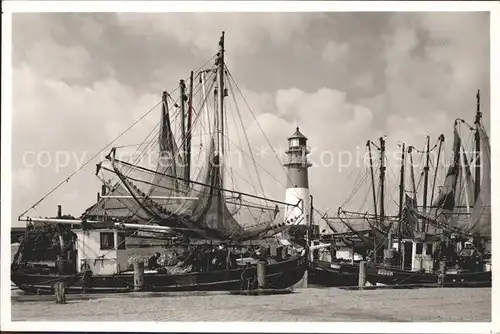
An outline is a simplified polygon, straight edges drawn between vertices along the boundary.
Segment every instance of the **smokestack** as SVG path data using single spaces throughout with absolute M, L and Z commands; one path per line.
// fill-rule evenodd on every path
M 60 205 L 58 205 L 57 217 L 60 218 L 62 217 L 62 206 Z
M 101 196 L 106 196 L 106 192 L 107 188 L 106 185 L 102 185 L 101 190 Z

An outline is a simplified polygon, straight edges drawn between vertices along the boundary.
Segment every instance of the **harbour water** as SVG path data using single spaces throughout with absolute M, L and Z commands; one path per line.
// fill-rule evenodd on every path
M 333 288 L 298 289 L 288 295 L 252 296 L 230 295 L 226 293 L 137 293 L 114 295 L 75 296 L 67 295 L 67 305 L 56 304 L 54 296 L 27 296 L 18 292 L 12 295 L 12 321 L 131 321 L 155 321 L 159 322 L 176 321 L 221 321 L 225 322 L 236 321 L 301 321 L 308 322 L 322 321 L 333 322 L 348 321 L 387 322 L 463 322 L 491 322 L 491 288 L 449 288 L 403 289 L 392 290 L 388 289 L 356 291 Z

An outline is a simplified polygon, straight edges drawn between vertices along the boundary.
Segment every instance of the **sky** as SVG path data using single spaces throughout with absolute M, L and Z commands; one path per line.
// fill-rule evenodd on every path
M 247 130 L 252 147 L 259 153 L 269 142 L 277 152 L 284 152 L 288 139 L 298 124 L 312 149 L 311 159 L 315 165 L 309 169 L 310 189 L 319 210 L 334 215 L 350 196 L 361 172 L 352 164 L 339 168 L 339 159 L 359 151 L 364 154 L 366 140 L 377 142 L 380 136 L 387 136 L 388 152 L 398 152 L 398 141 L 423 149 L 426 135 L 430 135 L 433 146 L 442 132 L 446 138 L 445 147 L 451 146 L 453 122 L 458 116 L 473 123 L 477 90 L 481 88 L 484 123 L 489 132 L 490 60 L 489 14 L 480 12 L 390 12 L 364 13 L 335 12 L 328 13 L 13 13 L 13 132 L 12 143 L 13 185 L 12 216 L 17 217 L 73 172 L 79 165 L 97 152 L 160 101 L 162 91 L 175 89 L 179 81 L 217 52 L 217 45 L 222 29 L 226 32 L 226 63 L 256 117 L 248 122 Z M 64 212 L 78 216 L 95 201 L 101 182 L 94 176 L 96 159 L 29 212 L 28 216 L 54 216 L 60 203 Z M 260 156 L 258 163 L 274 175 L 263 176 L 266 190 L 275 199 L 284 200 L 286 175 L 272 151 Z M 159 113 L 154 113 L 122 143 L 141 142 L 158 120 Z M 396 180 L 398 165 L 392 165 L 387 173 Z M 333 163 L 324 163 L 325 151 L 335 158 Z M 367 201 L 361 199 L 350 208 L 364 205 Z

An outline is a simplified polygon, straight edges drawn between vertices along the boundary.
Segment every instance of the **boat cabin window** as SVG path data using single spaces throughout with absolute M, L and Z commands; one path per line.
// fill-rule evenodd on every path
M 433 244 L 431 243 L 427 243 L 426 246 L 427 247 L 426 250 L 426 254 L 428 255 L 432 255 L 433 253 Z
M 126 249 L 126 238 L 125 234 L 121 233 L 118 233 L 118 243 L 117 248 L 120 249 Z
M 100 235 L 100 248 L 101 250 L 105 250 L 114 249 L 115 245 L 114 244 L 114 233 L 112 232 L 101 232 Z
M 416 243 L 416 254 L 420 254 L 418 255 L 422 254 L 423 248 L 423 244 L 421 243 Z

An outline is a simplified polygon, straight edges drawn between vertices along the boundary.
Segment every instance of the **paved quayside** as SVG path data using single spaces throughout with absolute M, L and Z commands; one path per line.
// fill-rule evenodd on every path
M 491 288 L 445 288 L 351 291 L 332 288 L 311 288 L 297 290 L 287 295 L 261 296 L 245 296 L 209 293 L 187 294 L 147 294 L 139 295 L 138 293 L 107 296 L 98 296 L 84 299 L 68 296 L 68 305 L 57 305 L 53 296 L 12 296 L 12 321 L 19 321 L 249 321 L 435 321 L 456 321 L 487 322 L 491 321 Z

